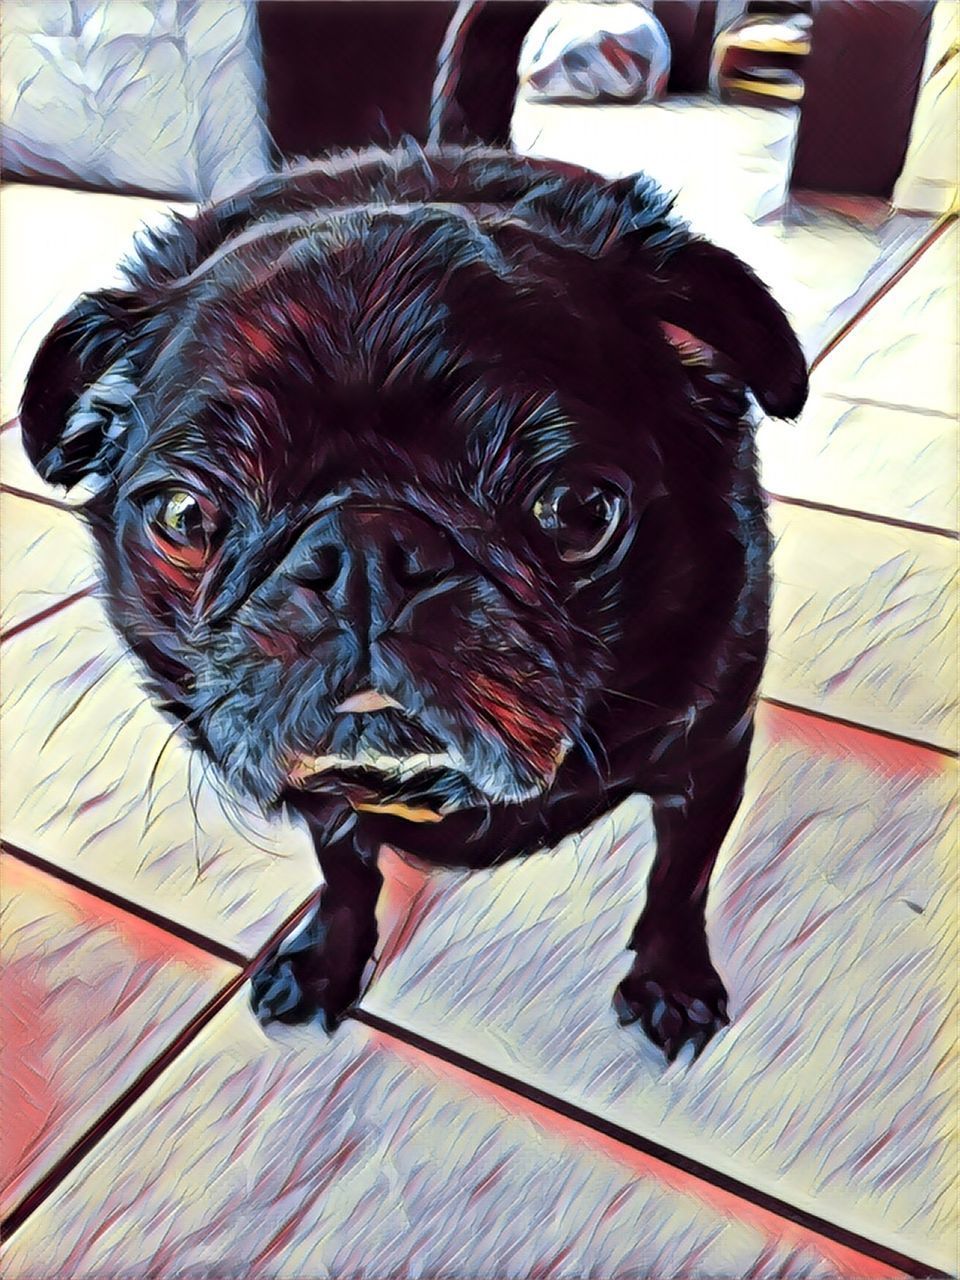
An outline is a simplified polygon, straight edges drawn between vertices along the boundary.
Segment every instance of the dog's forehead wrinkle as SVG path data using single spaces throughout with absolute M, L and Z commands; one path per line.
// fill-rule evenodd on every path
M 449 312 L 431 283 L 404 296 L 402 307 L 391 305 L 390 291 L 372 274 L 362 282 L 367 294 L 380 287 L 375 306 L 359 298 L 359 284 L 341 282 L 342 303 L 331 317 L 322 305 L 308 306 L 271 295 L 255 313 L 242 319 L 225 308 L 207 308 L 205 324 L 196 326 L 193 341 L 196 392 L 210 391 L 211 401 L 232 396 L 236 402 L 234 432 L 246 433 L 251 447 L 271 456 L 266 471 L 273 473 L 273 462 L 283 465 L 292 433 L 299 449 L 303 445 L 284 403 L 315 389 L 317 396 L 351 390 L 387 393 L 402 385 L 424 392 L 429 386 L 453 396 L 457 387 L 474 378 L 482 362 L 465 347 L 449 341 Z M 202 362 L 207 348 L 216 348 L 215 335 L 223 325 L 260 324 L 276 353 L 262 377 L 258 373 L 252 383 L 239 369 L 233 389 L 222 386 L 226 372 L 216 365 L 204 368 Z M 551 413 L 556 421 L 543 426 L 559 441 L 562 424 L 570 418 L 550 402 L 556 395 L 552 389 L 529 394 L 534 406 L 518 416 L 517 427 L 534 431 Z M 465 398 L 462 408 L 468 416 L 473 405 Z M 238 404 L 247 415 L 246 420 L 236 413 Z
M 562 407 L 554 391 L 506 396 L 494 394 L 475 402 L 473 411 L 468 417 L 470 424 L 464 460 L 471 473 L 470 487 L 486 504 L 514 503 L 529 498 L 534 488 L 562 470 L 565 463 L 575 457 L 578 445 L 578 435 L 574 416 Z
M 421 242 L 415 246 L 420 264 L 453 268 L 481 261 L 504 278 L 510 269 L 492 238 L 486 233 L 477 214 L 483 211 L 455 203 L 425 202 L 322 207 L 289 214 L 267 216 L 224 240 L 189 272 L 165 284 L 170 296 L 187 295 L 199 285 L 210 282 L 231 288 L 241 295 L 265 287 L 292 268 L 310 263 L 331 266 L 335 272 L 344 265 L 335 261 L 346 254 L 374 261 L 389 258 L 390 240 L 421 233 Z M 401 256 L 411 261 L 410 245 Z
M 328 392 L 343 394 L 351 390 L 390 391 L 396 384 L 434 381 L 448 377 L 460 355 L 447 339 L 449 312 L 441 299 L 427 287 L 397 292 L 370 280 L 343 283 L 313 307 L 293 302 L 282 316 L 262 316 L 256 311 L 248 319 L 235 321 L 227 356 L 229 369 L 235 367 L 239 377 L 253 376 L 270 383 L 274 396 Z M 246 335 L 240 335 L 256 325 L 267 350 L 259 361 L 250 355 Z M 381 286 L 385 295 L 382 306 L 369 307 L 363 291 Z
M 154 291 L 195 271 L 226 241 L 248 230 L 260 235 L 258 228 L 267 219 L 289 218 L 295 221 L 315 217 L 316 210 L 351 206 L 353 202 L 419 206 L 425 203 L 450 206 L 460 216 L 477 211 L 482 219 L 513 218 L 558 242 L 580 244 L 588 253 L 630 233 L 663 254 L 675 240 L 690 237 L 680 220 L 670 215 L 670 201 L 643 175 L 611 184 L 587 172 L 576 175 L 544 172 L 542 162 L 512 158 L 507 172 L 502 158 L 478 149 L 460 153 L 430 152 L 430 174 L 419 164 L 404 163 L 374 147 L 356 156 L 344 156 L 341 161 L 311 161 L 259 180 L 217 207 L 205 209 L 192 217 L 174 217 L 168 226 L 141 234 L 138 259 L 126 267 L 133 286 Z

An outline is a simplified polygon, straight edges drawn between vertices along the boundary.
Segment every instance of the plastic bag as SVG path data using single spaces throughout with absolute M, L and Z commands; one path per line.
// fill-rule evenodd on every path
M 520 78 L 528 97 L 542 101 L 641 101 L 658 99 L 665 91 L 670 68 L 671 52 L 668 38 L 660 22 L 639 3 L 565 0 L 547 7 L 532 26 L 521 49 Z

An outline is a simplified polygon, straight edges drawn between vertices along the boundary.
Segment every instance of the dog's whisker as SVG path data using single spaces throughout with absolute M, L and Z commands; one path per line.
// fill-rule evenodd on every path
M 578 746 L 598 783 L 601 790 L 606 786 L 610 775 L 610 762 L 606 751 L 598 735 L 591 729 L 584 727 L 574 733 L 574 744 Z
M 205 776 L 224 816 L 234 829 L 254 848 L 265 855 L 278 858 L 283 856 L 278 849 L 261 843 L 259 834 L 247 819 L 263 818 L 260 814 L 249 810 L 225 790 L 216 768 L 211 762 L 207 762 L 211 772 Z
M 195 795 L 193 788 L 193 774 L 194 762 L 198 753 L 192 750 L 188 754 L 187 768 L 186 791 L 188 800 L 194 820 L 193 827 L 193 847 L 196 870 L 195 883 L 199 883 L 203 876 L 203 870 L 200 849 L 199 834 L 203 829 L 198 809 L 199 797 L 199 786 Z
M 183 732 L 222 705 L 230 697 L 228 693 L 211 698 L 177 720 L 165 737 L 148 776 L 144 791 L 146 802 L 146 813 L 140 838 L 145 837 L 153 821 L 153 806 L 156 800 L 155 788 L 163 756 L 176 740 L 192 754 L 196 749 Z
M 598 686 L 598 691 L 620 699 L 629 701 L 649 707 L 653 710 L 666 711 L 667 709 L 663 704 L 657 703 L 622 690 L 613 689 L 606 686 Z
M 154 820 L 153 807 L 156 802 L 157 796 L 154 790 L 156 785 L 162 760 L 168 748 L 179 737 L 181 730 L 181 725 L 174 725 L 166 736 L 155 759 L 147 780 L 144 791 L 146 802 L 146 811 L 141 831 L 141 840 L 145 838 Z

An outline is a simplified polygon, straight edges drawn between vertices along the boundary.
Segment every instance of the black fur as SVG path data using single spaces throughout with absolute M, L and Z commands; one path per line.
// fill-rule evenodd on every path
M 113 619 L 150 674 L 157 697 L 234 786 L 268 809 L 286 805 L 304 816 L 314 834 L 327 888 L 307 938 L 269 964 L 254 985 L 260 1015 L 299 1018 L 320 1010 L 331 1028 L 359 993 L 362 970 L 376 943 L 377 848 L 386 841 L 444 865 L 486 866 L 554 843 L 638 790 L 652 795 L 659 848 L 643 912 L 629 943 L 637 958 L 615 997 L 622 1022 L 637 1019 L 671 1057 L 689 1040 L 698 1052 L 726 1017 L 724 988 L 710 961 L 703 927 L 707 885 L 718 848 L 740 801 L 766 636 L 768 542 L 747 420 L 747 390 L 772 414 L 795 416 L 807 394 L 803 356 L 781 311 L 742 262 L 690 234 L 646 178 L 607 182 L 585 171 L 478 149 L 370 151 L 289 171 L 144 240 L 125 289 L 83 298 L 37 353 L 22 404 L 23 439 L 38 470 L 52 483 L 92 485 L 85 511 L 99 541 Z M 607 545 L 574 563 L 542 514 L 560 484 L 595 487 L 623 514 Z M 172 563 L 150 530 L 171 491 L 200 495 L 211 524 L 201 566 Z M 303 780 L 290 762 L 357 752 L 445 757 L 410 779 L 347 766 Z M 363 715 L 336 712 L 342 700 L 370 686 L 398 705 Z M 708 351 L 687 352 L 665 337 L 665 323 L 702 339 Z M 442 821 L 414 822 L 383 808 L 391 802 L 440 814 Z

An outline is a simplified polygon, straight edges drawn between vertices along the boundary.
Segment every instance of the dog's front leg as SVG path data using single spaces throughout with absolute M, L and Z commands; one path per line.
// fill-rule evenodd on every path
M 318 858 L 325 882 L 318 904 L 304 926 L 273 953 L 253 976 L 251 1002 L 259 1021 L 303 1022 L 319 1014 L 326 1030 L 332 1032 L 361 993 L 363 972 L 374 951 L 378 937 L 375 909 L 383 879 L 377 865 L 377 846 L 366 847 L 355 839 L 355 827 L 351 834 L 329 841 L 325 834 L 314 832 Z
M 705 927 L 705 910 L 710 877 L 721 845 L 741 802 L 753 725 L 749 726 L 736 743 L 691 771 L 690 784 L 682 797 L 656 798 L 652 807 L 658 846 L 648 884 L 647 901 L 628 945 L 637 954 L 630 971 L 618 988 L 613 1001 L 621 1024 L 639 1020 L 647 1035 L 673 1060 L 685 1043 L 692 1043 L 696 1057 L 717 1030 L 728 1023 L 726 990 L 710 959 Z

